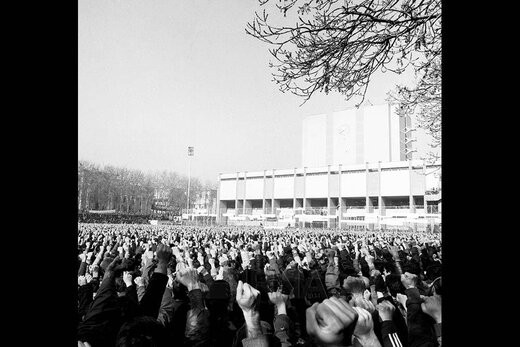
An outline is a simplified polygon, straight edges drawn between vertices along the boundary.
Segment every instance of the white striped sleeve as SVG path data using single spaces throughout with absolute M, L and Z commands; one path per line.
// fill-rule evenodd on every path
M 398 333 L 391 333 L 393 334 L 389 334 L 388 336 L 391 342 L 393 347 L 403 347 L 397 334 Z

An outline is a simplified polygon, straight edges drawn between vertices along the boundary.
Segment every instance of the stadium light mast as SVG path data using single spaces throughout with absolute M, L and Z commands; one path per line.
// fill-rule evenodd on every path
M 189 163 L 188 172 L 188 181 L 187 200 L 187 214 L 189 213 L 189 209 L 190 193 L 191 175 L 191 161 L 190 157 L 193 157 L 194 155 L 194 147 L 190 146 L 188 148 L 188 165 Z

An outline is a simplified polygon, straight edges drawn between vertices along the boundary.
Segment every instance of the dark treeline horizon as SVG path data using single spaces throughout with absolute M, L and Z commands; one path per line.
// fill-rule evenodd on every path
M 141 170 L 111 165 L 102 165 L 86 160 L 78 160 L 78 211 L 99 210 L 116 210 L 117 212 L 137 214 L 150 214 L 154 201 L 161 201 L 165 203 L 171 208 L 180 212 L 187 204 L 188 176 L 173 171 L 161 170 L 145 172 Z M 207 190 L 216 189 L 216 182 L 207 181 L 203 183 L 198 177 L 191 177 L 190 188 L 190 205 L 199 194 Z

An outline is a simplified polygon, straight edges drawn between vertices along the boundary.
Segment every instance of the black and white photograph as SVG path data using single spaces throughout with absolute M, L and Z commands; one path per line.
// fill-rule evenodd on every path
M 443 273 L 442 192 L 442 1 L 433 0 L 77 0 L 77 78 L 78 86 L 77 153 L 77 291 L 75 313 L 77 347 L 158 347 L 175 346 L 286 347 L 433 347 L 442 345 L 442 277 Z

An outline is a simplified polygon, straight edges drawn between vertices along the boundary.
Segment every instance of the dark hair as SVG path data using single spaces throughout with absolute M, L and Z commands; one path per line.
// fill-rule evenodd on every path
M 428 266 L 426 269 L 426 279 L 430 281 L 432 281 L 436 279 L 442 275 L 442 268 L 440 264 L 435 264 Z
M 386 289 L 385 282 L 382 276 L 381 277 L 380 275 L 375 277 L 374 282 L 375 286 L 375 290 L 383 293 L 387 290 Z
M 120 329 L 117 336 L 116 343 L 116 347 L 160 347 L 165 346 L 165 338 L 163 328 L 157 320 L 151 317 L 145 316 L 135 318 L 130 321 L 123 324 Z
M 390 274 L 386 276 L 385 281 L 389 291 L 392 296 L 394 297 L 399 293 L 404 294 L 405 292 L 405 288 L 401 281 L 401 279 L 400 275 L 394 274 Z

